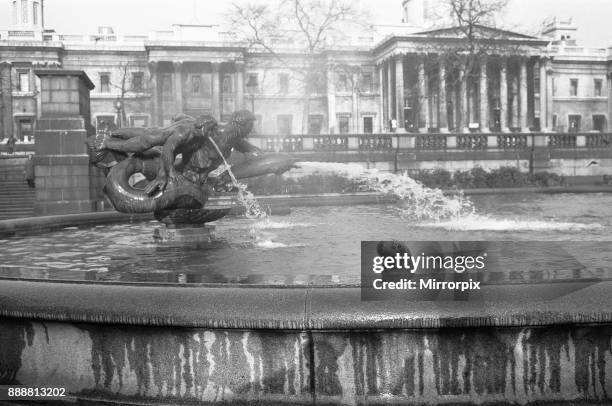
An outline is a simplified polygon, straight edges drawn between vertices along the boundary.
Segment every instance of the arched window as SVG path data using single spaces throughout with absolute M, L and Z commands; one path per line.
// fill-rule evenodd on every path
M 38 2 L 34 2 L 33 9 L 33 23 L 34 25 L 38 25 L 39 23 L 39 17 L 40 13 L 39 12 L 40 8 L 40 4 Z
M 21 0 L 21 9 L 22 16 L 21 21 L 23 24 L 27 24 L 28 22 L 28 1 L 26 0 Z
M 13 2 L 13 23 L 14 25 L 18 24 L 18 10 L 17 1 L 15 0 Z

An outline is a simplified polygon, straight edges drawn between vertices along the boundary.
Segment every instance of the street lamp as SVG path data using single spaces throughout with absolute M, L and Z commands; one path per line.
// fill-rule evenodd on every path
M 255 94 L 258 88 L 258 80 L 257 75 L 249 75 L 249 77 L 248 81 L 246 85 L 247 91 L 251 97 L 251 108 L 253 114 L 254 112 Z
M 120 98 L 116 99 L 116 100 L 114 104 L 117 114 L 117 127 L 120 128 L 122 127 L 122 118 L 123 102 Z

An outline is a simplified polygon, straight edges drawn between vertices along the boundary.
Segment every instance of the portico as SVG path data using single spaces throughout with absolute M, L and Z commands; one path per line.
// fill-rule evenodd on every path
M 528 131 L 532 129 L 550 130 L 552 126 L 552 110 L 547 107 L 552 98 L 552 69 L 546 53 L 546 42 L 536 38 L 505 32 L 495 45 L 471 54 L 463 51 L 465 44 L 444 29 L 405 37 L 392 37 L 375 49 L 382 80 L 382 95 L 381 99 L 384 123 L 394 119 L 398 120 L 398 131 L 419 132 L 495 132 Z

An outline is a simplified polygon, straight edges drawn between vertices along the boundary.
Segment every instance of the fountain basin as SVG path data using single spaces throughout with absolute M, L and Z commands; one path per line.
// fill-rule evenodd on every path
M 479 301 L 398 301 L 362 302 L 358 279 L 339 271 L 351 265 L 352 246 L 337 238 L 350 216 L 355 221 L 343 229 L 364 239 L 411 234 L 436 240 L 442 235 L 522 239 L 528 226 L 530 238 L 543 238 L 571 232 L 573 238 L 592 245 L 594 232 L 610 235 L 609 208 L 593 197 L 588 205 L 579 197 L 569 195 L 486 199 L 481 202 L 482 207 L 494 206 L 506 219 L 477 218 L 478 231 L 450 232 L 441 225 L 400 223 L 393 208 L 365 206 L 318 209 L 298 208 L 282 222 L 298 225 L 315 214 L 320 223 L 278 235 L 282 242 L 290 235 L 307 245 L 275 249 L 261 248 L 262 263 L 247 264 L 249 269 L 284 273 L 292 282 L 275 283 L 274 277 L 217 278 L 217 283 L 189 277 L 189 269 L 178 269 L 166 283 L 99 279 L 100 273 L 59 273 L 50 265 L 39 273 L 22 271 L 0 281 L 0 379 L 5 383 L 66 387 L 73 400 L 111 404 L 191 404 L 195 402 L 258 404 L 298 403 L 321 404 L 381 404 L 398 403 L 431 404 L 466 403 L 609 402 L 612 391 L 612 299 L 609 294 L 612 284 L 608 268 L 595 269 L 608 260 L 597 256 L 603 244 L 584 254 L 582 271 L 546 277 L 545 268 L 517 283 L 485 285 Z M 539 214 L 542 208 L 554 213 L 559 204 L 575 206 L 570 218 L 549 219 Z M 509 219 L 506 209 L 518 206 L 519 213 L 528 213 L 524 206 L 535 206 L 531 213 L 540 223 Z M 315 255 L 343 254 L 344 262 L 325 268 Z M 5 268 L 15 257 L 9 255 L 15 244 L 29 239 L 4 240 Z M 243 220 L 232 219 L 218 225 L 239 236 Z M 301 278 L 304 269 L 327 274 L 330 278 Z M 221 271 L 240 267 L 242 257 L 234 259 L 234 268 L 215 261 Z M 117 258 L 117 267 L 125 274 L 132 263 Z M 290 269 L 283 253 L 293 255 L 296 269 Z M 114 229 L 102 226 L 86 233 L 107 233 Z M 157 254 L 169 255 L 173 251 L 146 246 Z M 306 268 L 298 266 L 297 252 L 307 260 Z M 587 228 L 571 226 L 588 218 Z M 519 227 L 509 236 L 501 227 Z M 132 233 L 147 223 L 134 223 Z M 125 234 L 118 233 L 113 239 L 123 241 Z
M 506 286 L 487 290 L 485 303 L 421 303 L 361 302 L 358 287 L 244 288 L 212 286 L 155 286 L 4 280 L 0 283 L 2 363 L 0 369 L 3 383 L 65 387 L 74 399 L 123 403 L 133 401 L 185 404 L 193 401 L 282 403 L 287 402 L 339 404 L 406 402 L 429 404 L 475 402 L 525 403 L 539 401 L 609 401 L 610 385 L 612 322 L 611 281 L 585 285 L 581 295 L 567 296 L 562 300 L 535 302 L 522 300 L 532 295 L 520 287 L 509 293 Z M 510 302 L 498 301 L 501 294 L 515 298 Z

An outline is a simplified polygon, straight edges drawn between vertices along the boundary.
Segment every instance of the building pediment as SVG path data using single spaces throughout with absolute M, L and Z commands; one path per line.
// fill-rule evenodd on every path
M 539 38 L 524 34 L 497 28 L 479 25 L 471 27 L 474 38 L 490 40 L 510 41 L 533 40 L 539 40 Z M 425 36 L 431 38 L 463 39 L 467 37 L 467 33 L 468 27 L 453 26 L 455 27 L 450 27 L 431 30 L 415 33 L 415 35 Z

